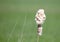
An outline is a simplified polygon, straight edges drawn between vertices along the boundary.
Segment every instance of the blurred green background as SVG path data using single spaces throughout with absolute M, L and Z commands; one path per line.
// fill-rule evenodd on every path
M 0 0 L 0 42 L 37 42 L 37 26 L 34 19 L 35 19 L 35 15 L 37 10 L 41 8 L 43 8 L 45 11 L 46 16 L 46 20 L 44 24 L 43 25 L 43 35 L 39 38 L 39 42 L 60 42 L 60 0 Z

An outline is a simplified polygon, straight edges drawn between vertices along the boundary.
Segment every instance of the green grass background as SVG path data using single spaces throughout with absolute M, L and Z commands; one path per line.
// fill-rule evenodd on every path
M 37 26 L 34 19 L 35 19 L 35 16 L 36 12 L 39 8 L 43 8 L 45 11 L 46 16 L 46 20 L 44 24 L 43 25 L 43 34 L 40 38 L 39 36 L 39 42 L 60 42 L 60 0 L 0 0 L 0 42 L 37 42 Z

